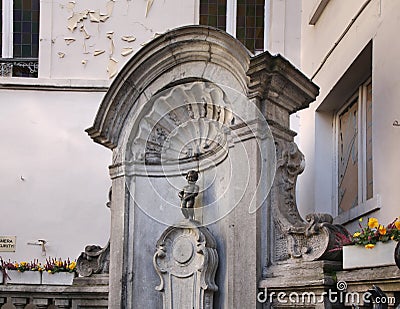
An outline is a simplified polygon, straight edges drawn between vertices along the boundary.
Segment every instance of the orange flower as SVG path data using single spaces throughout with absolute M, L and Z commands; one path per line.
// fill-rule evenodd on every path
M 364 248 L 368 249 L 372 249 L 376 246 L 373 244 L 368 244 L 364 246 L 366 247 Z
M 368 223 L 368 227 L 371 228 L 378 228 L 379 226 L 379 224 L 378 219 L 374 218 L 369 218 Z
M 379 233 L 379 234 L 384 235 L 386 235 L 387 230 L 386 229 L 383 225 L 379 225 L 378 229 Z
M 400 230 L 400 221 L 396 220 L 398 221 L 394 221 L 396 222 L 394 223 L 397 229 Z

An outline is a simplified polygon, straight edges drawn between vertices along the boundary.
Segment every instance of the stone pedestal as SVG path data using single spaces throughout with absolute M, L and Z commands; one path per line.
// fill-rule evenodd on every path
M 213 309 L 213 294 L 219 289 L 214 281 L 215 274 L 218 266 L 218 257 L 215 240 L 207 228 L 203 227 L 197 222 L 187 220 L 178 225 L 180 227 L 169 227 L 161 236 L 157 243 L 157 249 L 153 261 L 155 269 L 160 278 L 161 283 L 155 288 L 163 294 L 163 309 L 183 309 L 187 308 L 202 309 Z
M 344 293 L 348 296 L 344 300 L 344 305 L 351 307 L 357 305 L 361 308 L 372 308 L 371 303 L 365 303 L 365 300 L 373 287 L 376 286 L 385 293 L 384 299 L 378 300 L 383 305 L 388 305 L 389 308 L 399 308 L 400 304 L 400 270 L 395 266 L 384 266 L 382 267 L 368 268 L 353 270 L 338 271 L 336 274 L 337 278 L 337 282 L 342 284 Z
M 340 300 L 337 288 L 336 277 L 336 272 L 341 269 L 341 262 L 323 261 L 306 262 L 298 260 L 293 263 L 278 263 L 270 267 L 264 274 L 264 278 L 260 282 L 260 290 L 257 298 L 259 303 L 265 308 L 341 308 Z

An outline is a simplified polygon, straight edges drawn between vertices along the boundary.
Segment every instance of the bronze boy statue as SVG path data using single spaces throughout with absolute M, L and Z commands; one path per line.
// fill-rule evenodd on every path
M 183 190 L 179 192 L 178 196 L 181 198 L 181 209 L 183 214 L 186 219 L 190 219 L 193 220 L 194 218 L 194 210 L 195 198 L 198 194 L 199 190 L 199 186 L 195 184 L 198 179 L 198 174 L 195 170 L 191 170 L 187 173 L 186 178 L 188 182 L 188 185 L 184 186 Z

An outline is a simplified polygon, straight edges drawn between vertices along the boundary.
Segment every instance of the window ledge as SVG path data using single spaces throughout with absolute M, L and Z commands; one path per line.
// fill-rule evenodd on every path
M 369 213 L 380 209 L 381 207 L 381 199 L 379 193 L 372 198 L 365 202 L 345 212 L 340 214 L 334 218 L 334 223 L 337 224 L 345 224 L 355 220 Z
M 61 91 L 65 90 L 84 91 L 88 91 L 88 90 L 100 92 L 106 92 L 108 89 L 111 82 L 110 80 L 95 80 L 73 79 L 61 79 L 39 78 L 15 77 L 0 77 L 0 89 L 19 90 L 36 90 L 40 91 L 47 90 Z
M 315 25 L 319 19 L 323 12 L 330 0 L 319 0 L 317 4 L 313 10 L 309 19 L 309 25 Z

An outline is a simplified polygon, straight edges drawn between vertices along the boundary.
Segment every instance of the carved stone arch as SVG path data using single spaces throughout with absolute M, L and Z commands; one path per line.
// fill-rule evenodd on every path
M 153 40 L 134 55 L 117 76 L 103 100 L 97 114 L 93 126 L 86 131 L 94 141 L 112 149 L 123 143 L 124 127 L 133 120 L 132 109 L 139 109 L 141 103 L 148 101 L 161 89 L 174 82 L 190 78 L 209 80 L 211 82 L 223 84 L 228 86 L 243 94 L 247 93 L 248 78 L 246 74 L 250 61 L 250 52 L 239 42 L 224 32 L 214 28 L 202 26 L 186 26 L 171 31 Z

